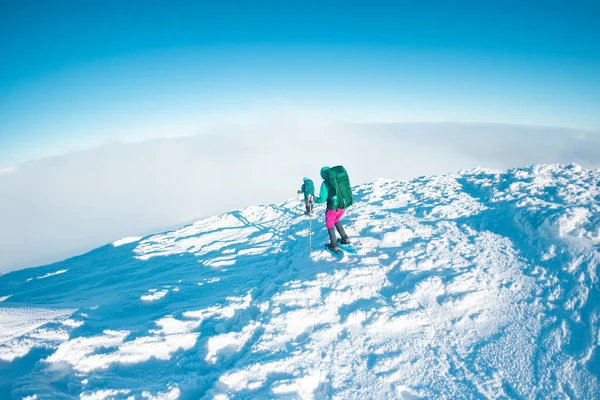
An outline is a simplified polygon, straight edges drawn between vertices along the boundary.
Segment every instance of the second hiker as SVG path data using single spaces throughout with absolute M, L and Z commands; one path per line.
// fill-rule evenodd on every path
M 314 191 L 314 184 L 312 180 L 306 177 L 303 178 L 303 183 L 300 189 L 297 193 L 303 193 L 306 209 L 305 215 L 312 215 L 312 210 Z
M 323 182 L 320 188 L 319 196 L 314 198 L 315 202 L 319 204 L 327 202 L 327 205 L 325 217 L 330 241 L 328 248 L 337 253 L 341 251 L 338 247 L 336 235 L 335 231 L 337 230 L 341 237 L 340 244 L 350 244 L 349 240 L 340 221 L 345 211 L 345 209 L 354 203 L 354 199 L 352 195 L 348 174 L 343 166 L 329 167 L 325 166 L 321 170 L 320 174 L 323 179 Z

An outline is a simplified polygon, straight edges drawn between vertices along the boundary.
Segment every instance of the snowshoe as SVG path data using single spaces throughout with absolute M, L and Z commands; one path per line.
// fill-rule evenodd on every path
M 347 239 L 345 244 L 343 240 L 338 239 L 338 247 L 345 252 L 352 254 L 357 254 L 357 250 L 351 245 L 349 239 L 348 241 Z
M 329 245 L 331 244 L 325 244 L 325 249 L 329 252 L 335 257 L 338 258 L 342 258 L 344 254 L 344 252 L 338 247 L 333 248 Z

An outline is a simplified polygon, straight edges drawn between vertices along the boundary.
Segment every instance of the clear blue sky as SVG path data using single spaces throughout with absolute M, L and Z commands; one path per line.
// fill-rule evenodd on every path
M 596 1 L 232 1 L 10 1 L 0 0 L 0 168 L 32 159 L 110 140 L 126 140 L 201 132 L 210 121 L 242 118 L 278 107 L 315 112 L 341 121 L 449 121 L 521 123 L 600 130 L 600 2 Z

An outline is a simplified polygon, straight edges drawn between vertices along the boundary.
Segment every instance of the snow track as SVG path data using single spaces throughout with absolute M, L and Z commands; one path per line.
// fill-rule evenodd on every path
M 358 254 L 337 260 L 324 250 L 308 251 L 309 222 L 302 214 L 304 205 L 294 199 L 279 205 L 256 206 L 209 218 L 171 232 L 121 241 L 56 265 L 17 272 L 0 277 L 0 319 L 19 311 L 28 324 L 7 318 L 9 330 L 0 346 L 0 373 L 8 376 L 0 386 L 0 397 L 55 397 L 67 395 L 85 398 L 333 398 L 337 399 L 442 398 L 600 398 L 598 246 L 600 242 L 600 173 L 572 165 L 548 165 L 500 172 L 480 169 L 401 182 L 381 180 L 354 188 L 359 201 L 345 218 L 348 233 L 354 233 L 347 217 L 351 217 L 362 239 Z M 317 208 L 318 217 L 313 222 L 313 244 L 327 241 L 321 208 Z M 29 343 L 18 352 L 13 350 L 20 343 Z

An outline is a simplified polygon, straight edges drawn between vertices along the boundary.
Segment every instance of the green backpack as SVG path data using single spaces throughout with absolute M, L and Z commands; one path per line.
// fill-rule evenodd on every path
M 304 191 L 303 192 L 305 196 L 312 195 L 314 195 L 314 184 L 312 180 L 308 179 L 309 180 L 304 181 L 304 188 L 303 186 Z
M 327 209 L 344 209 L 355 203 L 355 199 L 352 195 L 350 181 L 347 172 L 343 166 L 335 166 L 326 171 L 326 177 L 325 182 L 328 188 Z

